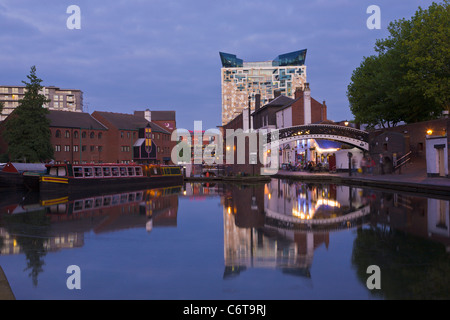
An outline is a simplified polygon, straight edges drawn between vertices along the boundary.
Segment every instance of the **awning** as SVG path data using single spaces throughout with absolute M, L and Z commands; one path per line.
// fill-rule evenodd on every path
M 134 144 L 134 146 L 140 146 L 144 143 L 145 139 L 146 138 L 139 138 Z

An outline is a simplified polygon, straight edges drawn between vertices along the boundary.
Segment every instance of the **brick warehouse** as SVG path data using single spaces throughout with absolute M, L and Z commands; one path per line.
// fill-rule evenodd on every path
M 170 124 L 170 129 L 166 130 L 159 125 L 149 120 L 144 114 L 138 111 L 133 114 L 128 114 L 96 111 L 91 114 L 80 112 L 74 112 L 50 110 L 47 116 L 50 121 L 51 143 L 54 148 L 54 161 L 58 163 L 67 162 L 76 164 L 81 163 L 128 163 L 133 162 L 148 163 L 171 164 L 171 151 L 176 142 L 171 140 L 171 131 L 176 130 L 175 112 L 161 111 L 145 111 L 147 115 L 152 115 L 161 122 Z M 145 127 L 152 129 L 150 135 L 152 148 L 149 154 L 145 149 Z M 7 154 L 7 144 L 0 136 L 0 154 Z M 4 130 L 2 121 L 0 125 L 0 133 Z M 15 162 L 21 159 L 10 159 Z

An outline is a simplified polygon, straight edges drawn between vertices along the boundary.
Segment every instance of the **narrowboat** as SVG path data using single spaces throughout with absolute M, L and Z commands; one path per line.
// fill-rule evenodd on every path
M 20 188 L 24 188 L 24 179 L 23 174 L 26 172 L 34 173 L 38 174 L 46 172 L 45 164 L 37 163 L 15 163 L 10 162 L 1 165 L 0 176 L 0 188 L 13 188 L 15 189 Z
M 42 194 L 101 191 L 112 190 L 119 188 L 151 187 L 178 185 L 183 184 L 183 176 L 180 167 L 176 166 L 144 165 L 134 164 L 55 164 L 51 165 L 46 165 L 47 170 L 45 174 L 33 174 L 29 173 L 24 175 L 24 183 L 28 189 L 38 191 Z

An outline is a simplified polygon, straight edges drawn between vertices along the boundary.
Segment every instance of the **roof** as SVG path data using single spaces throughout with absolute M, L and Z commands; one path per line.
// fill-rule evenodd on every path
M 305 64 L 307 49 L 300 50 L 291 52 L 279 55 L 272 61 L 263 61 L 269 63 L 270 66 L 301 66 Z M 229 53 L 219 52 L 223 68 L 228 68 L 245 67 L 242 59 L 237 58 L 237 56 Z
M 151 128 L 153 132 L 160 132 L 170 134 L 169 132 L 158 125 L 154 123 L 148 121 L 143 117 L 132 114 L 117 113 L 109 112 L 95 111 L 94 113 L 98 114 L 109 122 L 115 127 L 120 130 L 136 130 L 140 128 L 144 128 L 150 123 Z M 152 114 L 153 117 L 153 111 Z
M 26 171 L 41 172 L 45 172 L 46 170 L 45 164 L 41 163 L 13 163 L 9 162 L 3 167 L 2 171 L 7 172 L 17 172 L 21 173 Z
M 59 111 L 55 110 L 49 110 L 49 112 L 46 116 L 50 121 L 50 127 L 80 128 L 106 130 L 107 128 L 102 124 L 91 116 L 90 114 L 82 112 Z
M 267 104 L 266 104 L 257 110 L 256 110 L 252 113 L 254 114 L 260 111 L 269 107 L 274 107 L 283 108 L 288 106 L 297 100 L 284 96 L 285 95 L 281 95 L 279 96 Z

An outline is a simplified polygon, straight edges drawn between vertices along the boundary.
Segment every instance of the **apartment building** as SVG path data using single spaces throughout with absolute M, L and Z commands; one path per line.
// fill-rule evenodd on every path
M 222 101 L 222 125 L 226 124 L 233 119 L 245 109 L 249 107 L 251 111 L 255 111 L 256 96 L 259 95 L 261 104 L 265 105 L 275 98 L 275 92 L 293 99 L 297 88 L 303 88 L 306 81 L 306 68 L 305 64 L 306 54 L 306 49 L 280 55 L 273 60 L 257 62 L 246 62 L 236 57 L 236 55 L 220 52 L 220 56 L 222 64 L 221 73 Z
M 83 112 L 83 92 L 78 89 L 63 89 L 54 86 L 42 87 L 41 94 L 45 95 L 50 102 L 43 106 L 51 110 L 67 111 L 76 112 Z M 0 101 L 4 103 L 4 107 L 0 115 L 0 121 L 2 121 L 19 105 L 20 101 L 24 96 L 26 92 L 26 86 L 0 86 Z

